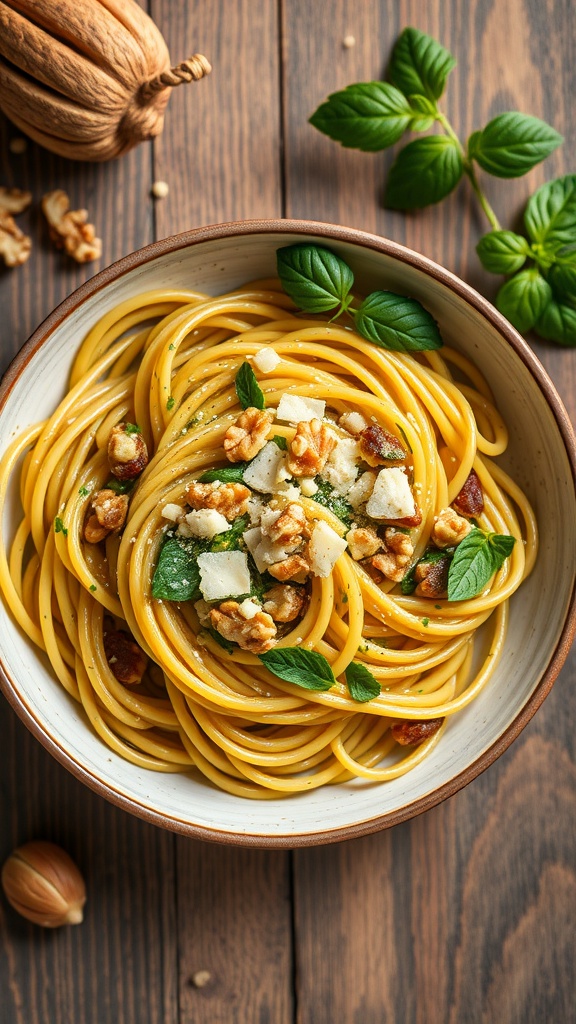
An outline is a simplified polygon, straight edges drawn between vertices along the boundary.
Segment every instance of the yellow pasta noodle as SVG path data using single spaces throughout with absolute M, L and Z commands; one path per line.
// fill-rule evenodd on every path
M 527 497 L 493 460 L 507 448 L 507 430 L 484 379 L 465 357 L 449 348 L 414 355 L 380 349 L 346 327 L 297 312 L 276 280 L 265 280 L 215 298 L 191 291 L 159 291 L 138 295 L 109 312 L 90 330 L 75 359 L 66 395 L 47 422 L 30 428 L 12 443 L 0 461 L 0 494 L 3 502 L 12 476 L 18 473 L 23 514 L 18 530 L 0 549 L 0 588 L 20 628 L 48 655 L 53 671 L 72 699 L 80 701 L 91 726 L 114 751 L 139 766 L 165 772 L 198 771 L 216 786 L 243 797 L 267 798 L 349 780 L 386 781 L 411 770 L 441 739 L 447 720 L 474 699 L 493 675 L 505 641 L 509 599 L 531 569 L 537 552 L 537 528 Z M 268 410 L 276 410 L 285 394 L 325 402 L 329 426 L 351 410 L 400 439 L 406 454 L 404 465 L 421 520 L 407 526 L 413 566 L 428 549 L 437 515 L 453 503 L 474 469 L 485 501 L 476 523 L 481 530 L 517 539 L 510 554 L 479 594 L 458 602 L 403 592 L 399 581 L 378 575 L 368 558 L 354 559 L 347 548 L 325 576 L 311 574 L 296 583 L 303 609 L 293 621 L 272 624 L 274 649 L 314 651 L 325 659 L 337 680 L 326 690 L 308 689 L 273 675 L 257 652 L 233 644 L 205 623 L 215 621 L 192 600 L 172 601 L 152 596 L 154 575 L 163 546 L 176 527 L 165 514 L 167 507 L 186 508 L 187 487 L 208 471 L 232 465 L 223 444 L 242 411 L 234 384 L 243 363 L 253 367 Z M 150 458 L 128 495 L 128 514 L 121 530 L 109 532 L 101 542 L 88 543 L 84 535 L 94 496 L 111 480 L 107 446 L 112 428 L 136 423 Z M 117 676 L 106 640 L 108 632 L 127 631 L 149 659 L 141 682 L 123 682 Z M 311 485 L 297 494 L 308 525 L 324 522 L 330 535 L 346 536 L 347 529 L 330 503 L 320 504 Z M 368 700 L 354 699 L 345 674 L 352 662 L 366 669 L 381 692 Z M 414 746 L 399 745 L 397 724 L 440 721 L 442 725 Z M 268 425 L 266 438 L 291 451 L 297 424 L 277 419 Z M 276 353 L 267 370 L 257 369 L 262 348 Z

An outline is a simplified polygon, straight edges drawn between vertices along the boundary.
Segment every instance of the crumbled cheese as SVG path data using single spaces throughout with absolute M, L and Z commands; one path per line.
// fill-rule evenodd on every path
M 322 400 L 299 396 L 291 393 L 286 393 L 282 395 L 277 411 L 277 418 L 282 421 L 286 421 L 295 424 L 302 422 L 308 422 L 314 419 L 322 419 L 324 416 L 326 403 Z
M 271 528 L 281 515 L 283 511 L 272 509 L 267 507 L 262 511 L 260 524 L 262 533 L 265 536 L 269 536 Z
M 259 527 L 255 527 L 243 533 L 243 539 L 249 551 L 253 558 L 259 572 L 264 572 L 272 565 L 289 557 L 292 552 L 284 547 L 280 544 L 272 542 L 268 537 L 264 536 L 262 529 Z
M 346 499 L 355 509 L 368 500 L 373 490 L 376 479 L 376 472 L 372 471 L 365 471 L 357 480 L 349 490 L 346 495 Z
M 287 485 L 285 484 L 278 488 L 278 492 L 285 498 L 289 501 L 297 501 L 300 497 L 300 489 L 293 484 Z
M 408 479 L 403 470 L 397 467 L 380 469 L 373 490 L 366 507 L 366 514 L 374 518 L 387 519 L 401 519 L 415 514 L 415 503 Z
M 361 433 L 368 426 L 368 422 L 362 414 L 356 411 L 347 411 L 341 415 L 338 422 L 341 427 L 350 433 L 356 435 Z
M 308 548 L 311 570 L 315 576 L 325 578 L 329 576 L 336 561 L 346 549 L 347 545 L 346 541 L 324 521 L 320 520 L 315 525 L 312 531 Z
M 260 605 L 256 602 L 249 598 L 245 598 L 239 605 L 238 610 L 245 620 L 252 620 L 258 612 L 261 611 Z
M 194 607 L 198 616 L 200 624 L 204 626 L 210 625 L 210 605 L 202 599 L 200 599 L 194 603 Z
M 312 497 L 319 489 L 313 477 L 304 477 L 300 479 L 300 488 L 302 495 L 308 497 Z
M 340 439 L 332 451 L 322 472 L 322 477 L 327 480 L 338 494 L 345 495 L 350 489 L 354 483 L 358 474 L 357 461 L 360 457 L 359 443 L 353 438 Z
M 161 513 L 164 518 L 177 523 L 183 514 L 183 509 L 180 505 L 173 503 L 168 503 L 163 508 Z
M 266 507 L 265 503 L 258 496 L 252 495 L 247 502 L 247 509 L 250 519 L 250 524 L 254 526 L 258 525 L 263 511 Z
M 250 592 L 251 583 L 247 553 L 240 551 L 225 551 L 223 552 L 205 552 L 198 555 L 197 563 L 200 574 L 200 589 L 205 600 L 209 601 L 220 600 L 230 597 L 234 597 Z
M 185 516 L 185 521 L 191 532 L 192 536 L 203 538 L 210 540 L 216 535 L 227 531 L 231 526 L 224 515 L 215 509 L 201 509 L 192 511 Z
M 263 346 L 253 358 L 253 363 L 260 372 L 265 373 L 272 372 L 281 363 L 281 358 L 271 346 Z
M 244 472 L 243 480 L 247 486 L 263 493 L 274 493 L 278 488 L 278 476 L 286 461 L 286 454 L 273 441 L 269 441 L 250 463 Z

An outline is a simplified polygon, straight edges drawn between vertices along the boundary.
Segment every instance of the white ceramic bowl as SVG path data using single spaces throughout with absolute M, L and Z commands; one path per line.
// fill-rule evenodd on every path
M 466 710 L 450 719 L 444 738 L 424 762 L 403 777 L 379 786 L 355 782 L 282 799 L 251 801 L 219 791 L 195 775 L 166 775 L 143 770 L 119 758 L 92 732 L 82 712 L 52 676 L 44 661 L 0 606 L 0 666 L 4 693 L 22 720 L 55 757 L 84 783 L 121 807 L 153 823 L 191 836 L 229 843 L 274 847 L 321 843 L 357 836 L 400 822 L 450 796 L 491 764 L 521 731 L 546 696 L 566 656 L 576 627 L 573 554 L 576 549 L 575 442 L 568 417 L 547 375 L 525 342 L 488 302 L 453 275 L 423 257 L 385 239 L 348 229 L 307 222 L 241 222 L 191 231 L 151 245 L 101 272 L 61 304 L 25 345 L 8 370 L 0 390 L 0 443 L 3 448 L 15 432 L 49 413 L 63 392 L 74 352 L 85 333 L 106 311 L 134 293 L 160 287 L 194 287 L 216 295 L 250 280 L 275 274 L 275 249 L 302 239 L 330 246 L 350 263 L 364 291 L 385 287 L 418 298 L 438 320 L 446 342 L 464 351 L 483 369 L 510 430 L 510 447 L 502 462 L 530 497 L 542 528 L 542 546 L 534 573 L 512 600 L 510 627 L 503 658 L 487 689 Z

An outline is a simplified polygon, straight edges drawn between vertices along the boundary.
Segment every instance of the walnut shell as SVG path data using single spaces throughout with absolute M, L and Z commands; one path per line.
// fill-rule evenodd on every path
M 20 0 L 0 1 L 0 108 L 19 129 L 44 147 L 67 158 L 100 162 L 119 156 L 140 142 L 162 132 L 164 113 L 172 87 L 187 81 L 198 80 L 211 71 L 209 62 L 200 54 L 171 69 L 168 49 L 158 27 L 134 0 Z

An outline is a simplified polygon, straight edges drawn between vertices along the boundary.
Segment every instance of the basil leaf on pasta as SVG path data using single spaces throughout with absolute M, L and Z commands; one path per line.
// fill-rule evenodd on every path
M 235 464 L 209 470 L 204 473 L 198 478 L 200 483 L 205 483 L 217 481 L 228 482 L 242 482 L 244 473 L 249 462 L 241 462 Z
M 209 627 L 207 632 L 216 643 L 228 653 L 232 653 L 238 649 L 237 645 L 223 637 L 216 629 Z
M 152 582 L 152 596 L 156 599 L 181 602 L 191 600 L 197 600 L 202 596 L 199 588 L 200 580 L 200 575 L 197 563 L 197 555 L 203 548 L 198 544 L 185 544 L 173 536 L 168 536 L 161 549 Z
M 456 548 L 448 576 L 448 601 L 458 601 L 473 598 L 483 591 L 495 573 L 511 553 L 515 543 L 515 538 L 509 535 L 487 534 L 479 529 L 473 529 Z
M 302 310 L 312 313 L 320 313 L 339 307 L 344 308 L 354 280 L 353 272 L 342 259 L 326 248 L 307 244 L 296 244 L 281 248 L 277 252 L 277 267 L 280 280 L 285 291 Z
M 354 517 L 354 508 L 343 496 L 338 494 L 328 481 L 317 475 L 314 481 L 319 489 L 312 495 L 312 499 L 330 511 L 347 526 L 351 526 L 352 521 Z
M 265 409 L 265 399 L 262 391 L 258 384 L 253 368 L 248 362 L 243 362 L 236 375 L 235 382 L 236 393 L 243 409 L 251 407 L 261 410 Z
M 352 662 L 347 668 L 345 672 L 346 681 L 351 698 L 360 703 L 368 702 L 378 696 L 381 691 L 381 685 L 371 672 L 363 665 L 357 662 Z
M 249 526 L 250 518 L 248 513 L 237 518 L 232 524 L 230 529 L 220 534 L 216 534 L 210 543 L 210 551 L 213 552 L 239 549 L 240 545 L 240 539 Z
M 260 660 L 272 674 L 285 681 L 293 683 L 309 690 L 322 691 L 329 690 L 336 682 L 330 664 L 324 656 L 316 652 L 294 647 L 292 648 L 276 648 L 259 655 Z
M 404 297 L 388 291 L 377 291 L 370 294 L 353 314 L 356 329 L 363 337 L 384 348 L 400 352 L 431 350 L 440 348 L 443 344 L 438 325 L 432 316 L 417 300 Z

